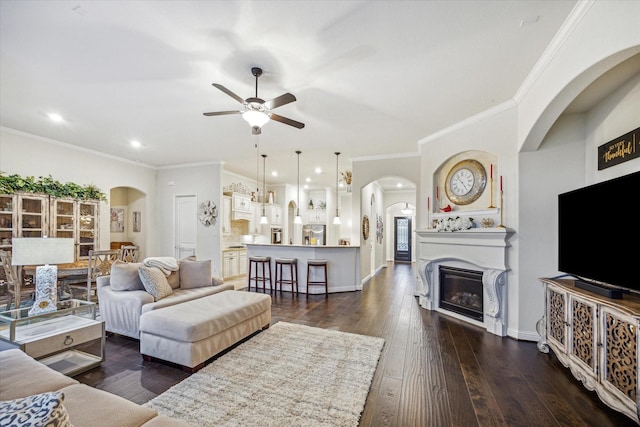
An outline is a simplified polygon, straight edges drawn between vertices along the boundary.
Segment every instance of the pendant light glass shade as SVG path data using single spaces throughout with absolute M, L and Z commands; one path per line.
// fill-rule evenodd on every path
M 263 112 L 254 110 L 248 110 L 244 112 L 243 111 L 242 116 L 252 127 L 256 127 L 260 128 L 270 120 L 269 116 Z
M 297 157 L 297 206 L 296 215 L 294 219 L 294 224 L 302 224 L 302 219 L 300 215 L 300 208 L 299 210 L 300 202 L 300 186 L 299 182 L 300 172 L 300 165 L 299 163 L 301 151 L 296 151 Z
M 262 215 L 260 219 L 260 224 L 268 224 L 268 222 L 265 211 L 266 186 L 266 159 L 267 155 L 266 154 L 262 154 L 263 160 L 263 192 L 262 211 Z
M 404 208 L 401 210 L 402 214 L 407 215 L 409 215 L 413 213 L 413 209 L 408 206 L 408 203 L 405 203 L 405 208 Z
M 336 158 L 336 214 L 334 218 L 333 223 L 335 225 L 339 225 L 341 224 L 341 220 L 339 215 L 338 202 L 339 201 L 338 178 L 339 173 L 338 170 L 338 157 L 340 154 L 340 152 L 335 152 Z

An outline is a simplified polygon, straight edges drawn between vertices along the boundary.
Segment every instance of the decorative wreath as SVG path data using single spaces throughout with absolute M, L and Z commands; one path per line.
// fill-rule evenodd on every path
M 211 201 L 203 201 L 200 206 L 199 219 L 202 224 L 207 227 L 215 224 L 218 214 L 217 208 L 215 204 Z
M 362 234 L 364 241 L 368 240 L 369 236 L 370 228 L 369 219 L 367 215 L 364 215 L 362 221 Z

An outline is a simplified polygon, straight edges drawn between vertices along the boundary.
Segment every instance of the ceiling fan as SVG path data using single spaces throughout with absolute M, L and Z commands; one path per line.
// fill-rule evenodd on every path
M 271 110 L 286 104 L 296 101 L 295 96 L 290 93 L 286 93 L 270 100 L 266 101 L 258 97 L 258 79 L 262 74 L 262 69 L 258 67 L 253 67 L 251 71 L 256 81 L 256 92 L 255 97 L 250 97 L 245 100 L 222 85 L 214 83 L 212 85 L 242 104 L 242 108 L 238 110 L 213 112 L 202 113 L 206 116 L 211 116 L 235 114 L 242 114 L 243 118 L 252 126 L 252 134 L 256 135 L 261 133 L 261 127 L 271 119 L 300 129 L 304 128 L 304 124 L 300 122 L 272 113 Z

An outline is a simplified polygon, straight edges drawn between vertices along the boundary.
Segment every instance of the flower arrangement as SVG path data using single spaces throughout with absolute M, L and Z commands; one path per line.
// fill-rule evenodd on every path
M 350 171 L 343 171 L 345 172 L 340 172 L 343 179 L 347 185 L 351 185 L 352 181 L 352 172 Z
M 438 232 L 452 232 L 466 230 L 474 227 L 473 218 L 467 217 L 462 218 L 458 216 L 438 219 L 435 227 Z

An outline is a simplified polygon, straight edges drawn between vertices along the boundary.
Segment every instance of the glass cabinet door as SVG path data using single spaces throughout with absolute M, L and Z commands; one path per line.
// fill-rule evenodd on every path
M 75 238 L 76 221 L 75 208 L 76 204 L 74 200 L 57 199 L 53 198 L 52 203 L 53 218 L 51 231 L 53 237 L 66 238 Z
M 48 215 L 48 211 L 47 206 L 48 196 L 26 195 L 20 195 L 18 199 L 19 204 L 18 208 L 20 217 L 18 233 L 18 237 L 41 237 L 48 236 L 48 225 L 47 221 Z
M 15 214 L 16 198 L 12 195 L 0 195 L 0 250 L 11 250 L 12 237 L 15 237 L 14 231 L 14 227 L 17 223 L 15 219 Z
M 79 233 L 78 250 L 77 258 L 80 259 L 88 258 L 89 251 L 94 250 L 98 248 L 97 236 L 98 236 L 98 202 L 80 201 L 78 204 L 78 209 L 79 213 L 78 218 L 79 221 L 78 226 Z

